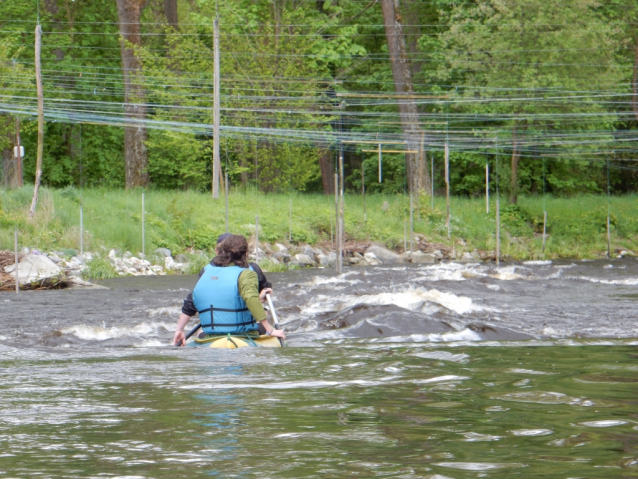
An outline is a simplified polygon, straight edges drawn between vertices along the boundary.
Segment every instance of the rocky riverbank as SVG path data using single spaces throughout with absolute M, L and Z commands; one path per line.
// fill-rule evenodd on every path
M 100 261 L 110 269 L 113 276 L 157 275 L 194 273 L 211 259 L 205 252 L 173 255 L 169 249 L 157 248 L 152 255 L 145 256 L 140 253 L 136 256 L 129 252 L 121 252 L 114 249 L 100 253 L 88 252 L 81 255 L 72 250 L 45 252 L 24 248 L 19 255 L 17 274 L 21 289 L 51 289 L 71 287 L 90 287 L 91 265 L 93 261 Z M 487 261 L 495 259 L 494 252 L 478 251 L 456 253 L 455 249 L 442 244 L 428 242 L 424 236 L 415 235 L 412 251 L 396 252 L 377 244 L 361 242 L 347 242 L 344 246 L 344 266 L 369 266 L 398 264 L 403 263 L 432 264 L 442 260 L 471 261 Z M 314 267 L 335 267 L 338 255 L 329 245 L 315 246 L 304 244 L 261 243 L 256 244 L 253 240 L 250 244 L 249 261 L 260 263 L 265 271 Z M 16 268 L 13 251 L 0 252 L 0 290 L 11 290 L 15 288 Z

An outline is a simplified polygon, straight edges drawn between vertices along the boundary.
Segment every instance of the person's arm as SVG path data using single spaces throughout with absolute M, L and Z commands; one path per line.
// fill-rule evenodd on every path
M 268 281 L 260 267 L 255 263 L 250 263 L 250 265 L 257 275 L 258 279 L 258 291 L 261 292 L 266 288 L 272 288 L 272 284 Z
M 185 327 L 188 323 L 191 318 L 192 317 L 182 312 L 177 323 L 175 335 L 174 334 L 173 345 L 179 345 L 181 340 L 181 346 L 184 346 L 186 342 L 185 336 L 183 331 Z
M 258 284 L 257 274 L 253 271 L 249 270 L 245 270 L 240 275 L 238 281 L 238 285 L 241 297 L 244 299 L 248 308 L 256 322 L 260 322 L 265 329 L 268 335 L 285 339 L 285 333 L 281 330 L 276 330 L 268 323 L 266 313 L 260 300 L 260 295 L 257 290 Z

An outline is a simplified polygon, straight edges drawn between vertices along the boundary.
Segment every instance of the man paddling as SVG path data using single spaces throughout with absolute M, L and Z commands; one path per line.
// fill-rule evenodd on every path
M 195 288 L 185 301 L 177 326 L 173 343 L 177 345 L 185 345 L 184 328 L 194 313 L 199 311 L 204 336 L 211 334 L 223 334 L 244 333 L 255 331 L 285 340 L 284 331 L 274 329 L 268 322 L 262 303 L 266 302 L 266 294 L 272 291 L 271 288 L 265 288 L 259 293 L 259 281 L 257 273 L 249 268 L 247 260 L 248 245 L 245 237 L 237 235 L 228 235 L 219 242 L 216 248 L 218 255 L 211 263 L 205 267 Z

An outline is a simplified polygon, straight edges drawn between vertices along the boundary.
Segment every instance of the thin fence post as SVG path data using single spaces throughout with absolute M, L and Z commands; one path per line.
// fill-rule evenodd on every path
M 340 233 L 339 208 L 339 175 L 335 173 L 334 177 L 335 191 L 335 247 L 337 255 L 336 267 L 337 273 L 341 273 L 342 269 L 341 258 L 338 249 L 338 245 Z
M 361 171 L 362 189 L 363 212 L 364 216 L 364 222 L 367 222 L 366 206 L 365 201 L 365 186 L 364 165 L 364 160 L 362 155 Z
M 543 234 L 542 241 L 542 253 L 544 253 L 546 241 L 546 229 L 547 217 L 547 213 L 548 212 L 544 211 Z
M 413 250 L 413 235 L 414 237 L 413 228 L 414 217 L 413 212 L 413 195 L 414 194 L 410 193 L 410 254 L 412 254 Z
M 382 183 L 382 156 L 381 143 L 379 143 L 378 147 L 378 151 L 379 171 L 379 183 Z
M 83 254 L 83 249 L 84 251 L 83 244 L 83 208 L 81 203 L 80 206 L 80 256 L 84 255 Z
M 260 216 L 256 215 L 255 226 L 256 226 L 255 233 L 255 253 L 256 261 L 258 264 L 259 260 L 258 252 L 259 250 L 259 217 Z
M 145 257 L 145 195 L 146 194 L 142 193 L 142 221 L 141 219 L 142 227 L 142 256 Z
M 15 263 L 15 269 L 14 271 L 15 275 L 15 279 L 16 287 L 15 285 L 16 293 L 17 295 L 19 292 L 19 264 L 18 241 L 18 229 L 16 228 L 14 232 L 14 241 Z
M 435 192 L 434 171 L 434 153 L 432 153 L 431 160 L 431 208 L 434 209 L 434 197 Z
M 486 161 L 486 214 L 489 214 L 489 161 Z
M 451 237 L 451 232 L 450 209 L 450 190 L 449 167 L 449 145 L 446 141 L 445 148 L 445 171 L 446 193 L 446 212 L 447 234 L 449 240 Z
M 289 212 L 289 242 L 292 243 L 292 196 L 290 197 Z
M 495 166 L 496 182 L 496 263 L 497 269 L 500 265 L 500 202 L 499 181 L 498 170 L 499 162 L 498 143 L 496 143 L 496 162 Z
M 225 176 L 225 232 L 229 234 L 229 180 L 228 173 L 226 173 Z
M 611 259 L 611 243 L 610 220 L 610 173 L 609 158 L 607 158 L 607 210 L 608 208 L 607 215 L 607 257 Z
M 407 220 L 404 220 L 404 252 L 407 252 Z

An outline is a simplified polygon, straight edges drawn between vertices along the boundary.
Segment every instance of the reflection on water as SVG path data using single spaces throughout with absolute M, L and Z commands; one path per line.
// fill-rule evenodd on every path
M 66 349 L 66 354 L 0 348 L 0 477 L 84 478 L 89 477 L 303 477 L 500 478 L 519 477 L 586 478 L 638 477 L 638 397 L 636 387 L 636 342 L 618 340 L 562 345 L 553 342 L 446 344 L 344 340 L 323 342 L 313 348 L 291 348 L 280 350 L 222 351 L 195 349 L 99 349 L 84 353 Z

